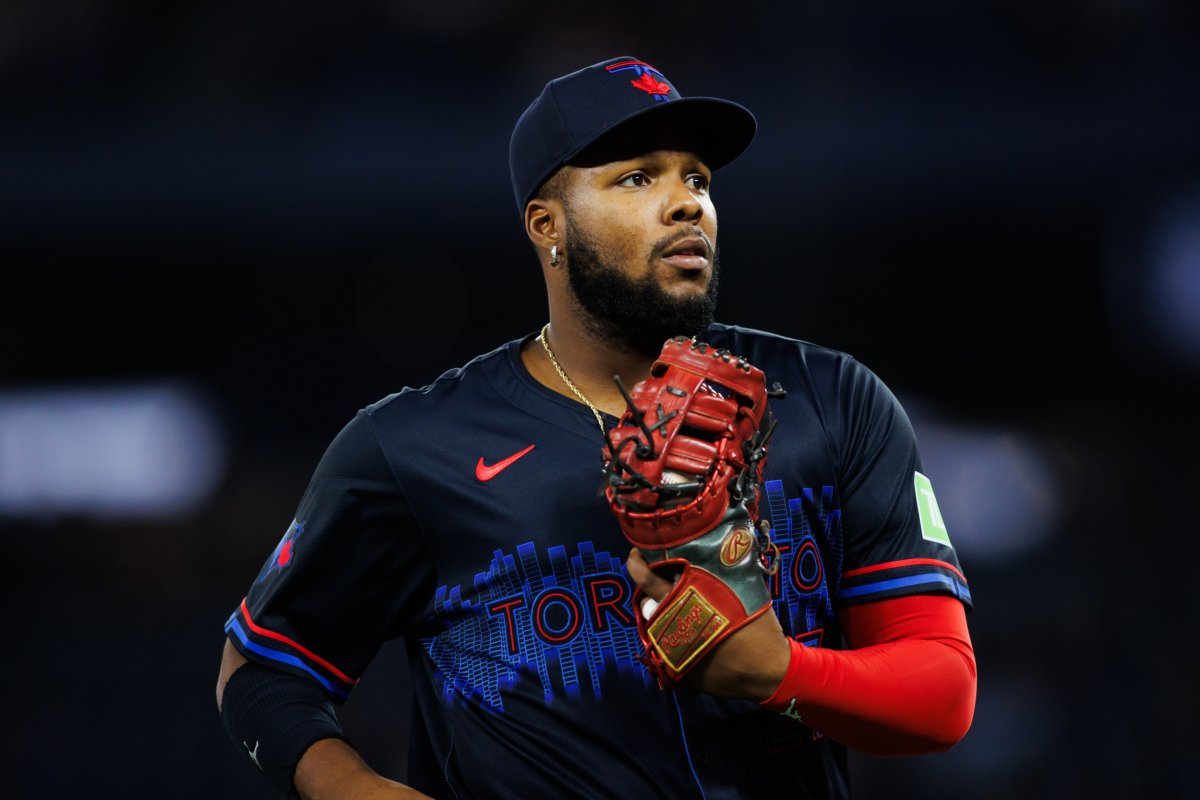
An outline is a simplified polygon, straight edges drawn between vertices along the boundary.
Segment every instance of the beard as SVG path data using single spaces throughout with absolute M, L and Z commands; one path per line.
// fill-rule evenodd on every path
M 565 265 L 568 282 L 586 328 L 590 334 L 618 348 L 652 358 L 658 356 L 666 340 L 680 335 L 689 337 L 701 335 L 713 321 L 717 297 L 719 266 L 716 246 L 712 250 L 712 274 L 704 294 L 676 297 L 664 291 L 657 281 L 653 269 L 640 278 L 630 278 L 616 265 L 604 259 L 595 240 L 587 235 L 567 210 L 567 238 L 570 250 Z M 656 246 L 649 255 L 651 264 L 674 242 L 669 239 Z

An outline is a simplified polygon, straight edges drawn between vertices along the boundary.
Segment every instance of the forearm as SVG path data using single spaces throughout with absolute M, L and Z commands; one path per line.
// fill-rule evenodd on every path
M 894 599 L 856 610 L 847 620 L 850 643 L 864 646 L 842 651 L 792 645 L 792 657 L 787 676 L 764 706 L 781 711 L 791 706 L 807 725 L 853 749 L 873 755 L 901 756 L 944 751 L 961 739 L 971 724 L 976 694 L 975 661 L 960 604 L 949 598 L 922 597 Z
M 958 743 L 971 724 L 975 698 L 974 661 L 944 642 L 915 640 L 878 645 L 860 650 L 843 651 L 797 646 L 795 655 L 800 662 L 794 682 L 800 690 L 772 696 L 776 702 L 786 706 L 794 695 L 796 709 L 805 724 L 857 751 L 879 756 L 902 756 L 943 751 Z
M 338 739 L 324 739 L 315 743 L 306 751 L 297 765 L 294 780 L 297 793 L 305 800 L 341 800 L 348 797 L 354 800 L 416 800 L 428 796 L 383 777 L 373 771 L 346 741 Z
M 217 702 L 223 723 L 234 744 L 281 791 L 294 790 L 304 800 L 410 800 L 427 796 L 380 776 L 368 766 L 350 744 L 343 740 L 332 708 L 316 686 L 305 679 L 265 669 L 259 665 L 250 663 L 227 642 L 217 686 Z

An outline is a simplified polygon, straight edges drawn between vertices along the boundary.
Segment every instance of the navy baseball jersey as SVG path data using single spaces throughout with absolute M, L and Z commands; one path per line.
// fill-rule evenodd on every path
M 630 549 L 602 495 L 602 438 L 591 410 L 541 385 L 526 371 L 519 352 L 530 336 L 476 359 L 421 389 L 406 389 L 358 412 L 324 454 L 289 528 L 225 627 L 236 648 L 249 659 L 311 678 L 342 702 L 385 639 L 404 636 L 416 692 L 408 782 L 437 798 L 716 798 L 843 797 L 849 793 L 845 749 L 798 722 L 744 701 L 723 700 L 688 691 L 662 692 L 641 664 L 625 558 Z M 744 328 L 713 325 L 707 340 L 746 358 L 789 392 L 770 404 L 778 425 L 771 443 L 760 514 L 770 519 L 782 559 L 770 585 L 784 632 L 809 646 L 842 647 L 837 612 L 843 606 L 911 594 L 949 594 L 970 605 L 970 596 L 919 458 L 911 424 L 893 395 L 875 375 L 847 354 Z

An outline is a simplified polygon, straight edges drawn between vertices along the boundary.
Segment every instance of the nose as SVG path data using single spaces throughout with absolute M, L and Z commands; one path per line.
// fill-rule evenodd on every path
M 679 223 L 684 222 L 695 224 L 699 222 L 704 213 L 704 208 L 698 197 L 686 183 L 679 181 L 672 186 L 671 191 L 664 208 L 664 223 Z

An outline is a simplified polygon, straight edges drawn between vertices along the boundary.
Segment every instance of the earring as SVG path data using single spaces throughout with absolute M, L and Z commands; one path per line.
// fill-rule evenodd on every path
M 559 258 L 558 249 L 557 245 L 553 245 L 550 250 L 550 254 L 551 258 L 550 263 L 552 267 L 557 267 L 559 263 Z

